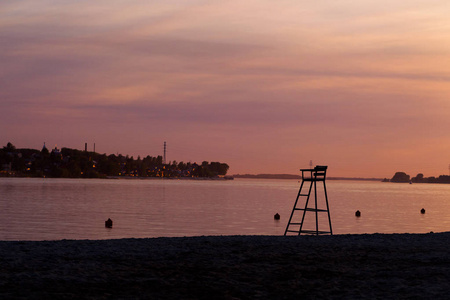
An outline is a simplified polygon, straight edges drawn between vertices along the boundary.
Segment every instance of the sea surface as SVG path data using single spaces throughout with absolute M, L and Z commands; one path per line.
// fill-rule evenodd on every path
M 134 238 L 215 235 L 283 235 L 300 186 L 299 180 L 237 179 L 229 181 L 221 180 L 103 179 L 0 178 L 0 240 L 38 240 Z M 407 184 L 357 181 L 335 181 L 327 180 L 326 184 L 331 215 L 332 229 L 334 234 L 390 233 L 412 233 L 441 232 L 450 230 L 450 185 L 440 184 Z M 314 229 L 315 214 L 307 211 L 305 229 Z M 319 208 L 325 208 L 323 186 L 318 183 L 317 188 Z M 319 213 L 319 226 L 324 230 L 329 229 L 327 213 Z M 113 221 L 113 228 L 105 228 L 104 223 L 110 217 Z M 354 215 L 358 209 L 361 213 L 361 218 Z M 276 213 L 280 214 L 280 220 L 273 219 Z M 419 213 L 422 208 L 426 210 L 425 214 Z

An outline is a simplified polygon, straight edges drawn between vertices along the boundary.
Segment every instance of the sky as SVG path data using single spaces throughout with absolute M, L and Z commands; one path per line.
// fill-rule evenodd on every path
M 398 170 L 413 176 L 421 172 L 427 177 L 450 173 L 450 3 L 445 0 L 374 1 L 334 0 L 302 1 L 298 0 L 150 1 L 83 1 L 21 0 L 0 2 L 0 147 L 10 142 L 18 148 L 61 147 L 84 149 L 85 142 L 92 151 L 94 142 L 98 153 L 130 155 L 136 157 L 163 155 L 163 143 L 167 142 L 167 160 L 181 162 L 220 161 L 230 165 L 229 174 L 287 173 L 298 174 L 300 168 L 308 168 L 310 163 L 328 165 L 330 176 L 391 178 Z

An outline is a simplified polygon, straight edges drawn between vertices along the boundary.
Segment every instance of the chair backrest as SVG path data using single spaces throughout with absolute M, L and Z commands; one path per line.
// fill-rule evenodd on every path
M 325 178 L 326 174 L 327 166 L 319 166 L 319 165 L 314 168 L 314 175 L 317 179 L 318 176 L 320 178 L 321 177 Z
M 308 181 L 325 181 L 327 166 L 317 166 L 313 169 L 300 169 L 300 170 L 302 173 L 302 179 Z

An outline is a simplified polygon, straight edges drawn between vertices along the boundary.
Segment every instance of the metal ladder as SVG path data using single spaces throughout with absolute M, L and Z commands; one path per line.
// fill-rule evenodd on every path
M 313 169 L 301 169 L 302 175 L 302 181 L 291 215 L 284 234 L 293 233 L 300 235 L 303 233 L 313 235 L 328 234 L 332 234 L 332 229 L 330 213 L 328 202 L 326 186 L 325 182 L 326 176 L 327 166 L 317 166 Z M 323 182 L 323 186 L 325 195 L 326 209 L 318 209 L 317 190 L 317 182 Z M 308 230 L 302 228 L 305 221 L 306 212 L 315 212 L 315 230 Z M 329 231 L 319 231 L 319 212 L 328 212 Z M 314 186 L 314 207 L 309 208 L 308 206 L 313 186 Z M 308 193 L 301 193 L 305 182 L 310 182 Z M 306 200 L 304 208 L 298 208 L 300 197 L 306 198 Z M 295 212 L 302 212 L 302 217 L 301 222 L 293 222 L 293 218 L 299 218 Z M 296 230 L 290 228 L 292 227 L 297 227 Z

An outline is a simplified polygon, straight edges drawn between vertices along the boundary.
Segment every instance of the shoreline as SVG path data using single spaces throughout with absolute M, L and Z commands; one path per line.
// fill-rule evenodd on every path
M 143 177 L 135 176 L 137 177 L 129 176 L 110 176 L 93 178 L 77 177 L 46 177 L 20 176 L 0 176 L 0 178 L 25 178 L 48 179 L 96 179 L 129 180 L 220 180 L 232 180 L 235 178 L 213 177 Z
M 446 299 L 450 280 L 450 255 L 448 248 L 450 241 L 450 232 L 421 234 L 378 234 L 315 236 L 210 236 L 162 238 L 99 240 L 19 241 L 0 241 L 0 298 L 5 299 L 30 298 L 81 298 L 104 299 L 110 298 L 151 299 L 290 299 L 296 298 L 307 299 L 321 298 L 342 299 L 381 298 L 385 299 L 418 298 Z
M 234 178 L 255 179 L 263 179 L 296 180 L 302 180 L 302 176 L 300 175 L 286 174 L 234 174 L 232 175 Z M 351 181 L 371 181 L 382 182 L 384 178 L 374 178 L 352 177 L 327 177 L 327 180 Z

